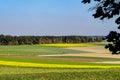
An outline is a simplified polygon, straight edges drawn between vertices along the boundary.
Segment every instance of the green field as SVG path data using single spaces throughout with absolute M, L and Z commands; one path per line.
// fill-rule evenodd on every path
M 118 80 L 120 79 L 119 74 L 120 76 L 120 69 L 47 69 L 31 68 L 25 68 L 9 67 L 0 67 L 0 72 L 3 72 L 1 73 L 0 74 L 0 80 Z
M 80 51 L 72 50 L 68 50 L 63 48 L 55 47 L 50 47 L 35 45 L 37 46 L 33 45 L 32 46 L 28 45 L 24 45 L 22 46 L 0 46 L 0 55 L 6 55 L 11 56 L 9 55 L 13 55 L 17 56 L 15 55 L 24 56 L 34 56 L 41 55 L 46 54 L 44 55 L 49 54 L 49 55 L 52 54 L 60 54 L 75 53 L 80 53 L 81 52 L 82 53 L 86 51 Z
M 55 46 L 46 46 L 50 44 L 44 45 L 30 45 L 12 46 L 0 46 L 0 80 L 118 80 L 120 79 L 119 74 L 120 76 L 120 68 L 119 63 L 115 64 L 109 63 L 111 64 L 103 63 L 97 63 L 97 62 L 116 61 L 120 61 L 120 59 L 118 58 L 99 57 L 98 56 L 94 57 L 82 56 L 56 56 L 59 55 L 80 54 L 92 54 L 100 54 L 102 53 L 98 53 L 84 50 L 81 49 L 83 48 L 96 50 L 97 49 L 101 51 L 104 51 L 104 47 L 105 43 L 86 43 L 82 44 L 79 44 L 78 43 L 76 47 L 74 44 L 70 44 L 74 46 L 68 46 L 69 44 L 67 44 L 65 48 L 65 46 L 57 46 L 59 44 L 54 44 Z M 67 49 L 70 47 L 78 48 L 82 48 L 79 50 Z M 104 52 L 101 54 L 109 54 L 105 52 Z M 85 46 L 80 46 L 83 45 Z

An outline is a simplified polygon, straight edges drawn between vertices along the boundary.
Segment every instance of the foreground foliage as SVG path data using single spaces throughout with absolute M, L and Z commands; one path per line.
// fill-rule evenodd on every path
M 120 54 L 120 33 L 118 33 L 115 31 L 111 31 L 107 37 L 106 38 L 109 43 L 109 44 L 104 47 L 107 48 L 113 53 L 111 54 Z

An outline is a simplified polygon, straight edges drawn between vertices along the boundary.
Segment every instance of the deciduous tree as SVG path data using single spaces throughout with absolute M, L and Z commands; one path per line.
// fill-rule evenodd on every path
M 106 19 L 104 18 L 110 19 L 117 15 L 118 15 L 118 16 L 115 20 L 115 23 L 119 26 L 117 26 L 119 30 L 120 28 L 120 14 L 119 16 L 120 13 L 120 0 L 82 0 L 82 3 L 86 4 L 87 3 L 91 3 L 91 1 L 96 1 L 97 3 L 95 4 L 97 5 L 90 9 L 96 10 L 95 11 L 95 12 L 92 16 L 95 18 L 99 18 L 101 20 Z M 104 47 L 107 48 L 113 53 L 111 54 L 120 54 L 120 33 L 117 33 L 116 31 L 112 31 L 108 34 L 110 35 L 107 35 L 106 39 L 108 42 L 112 42 L 110 43 Z

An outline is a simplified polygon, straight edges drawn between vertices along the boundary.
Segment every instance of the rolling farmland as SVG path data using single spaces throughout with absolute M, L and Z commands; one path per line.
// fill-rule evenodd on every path
M 105 43 L 85 43 L 83 44 L 56 44 L 36 45 L 31 45 L 11 46 L 0 46 L 0 80 L 119 80 L 120 78 L 118 75 L 120 75 L 120 67 L 119 63 L 120 59 L 119 58 L 120 56 L 118 55 L 112 55 L 106 50 L 104 48 Z

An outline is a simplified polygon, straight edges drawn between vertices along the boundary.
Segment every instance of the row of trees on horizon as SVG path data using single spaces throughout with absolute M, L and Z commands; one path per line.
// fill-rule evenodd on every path
M 28 44 L 26 45 L 39 44 L 44 44 L 59 43 L 80 43 L 95 42 L 99 42 L 103 41 L 102 37 L 98 36 L 18 36 L 4 35 L 0 35 L 0 45 L 23 45 Z

